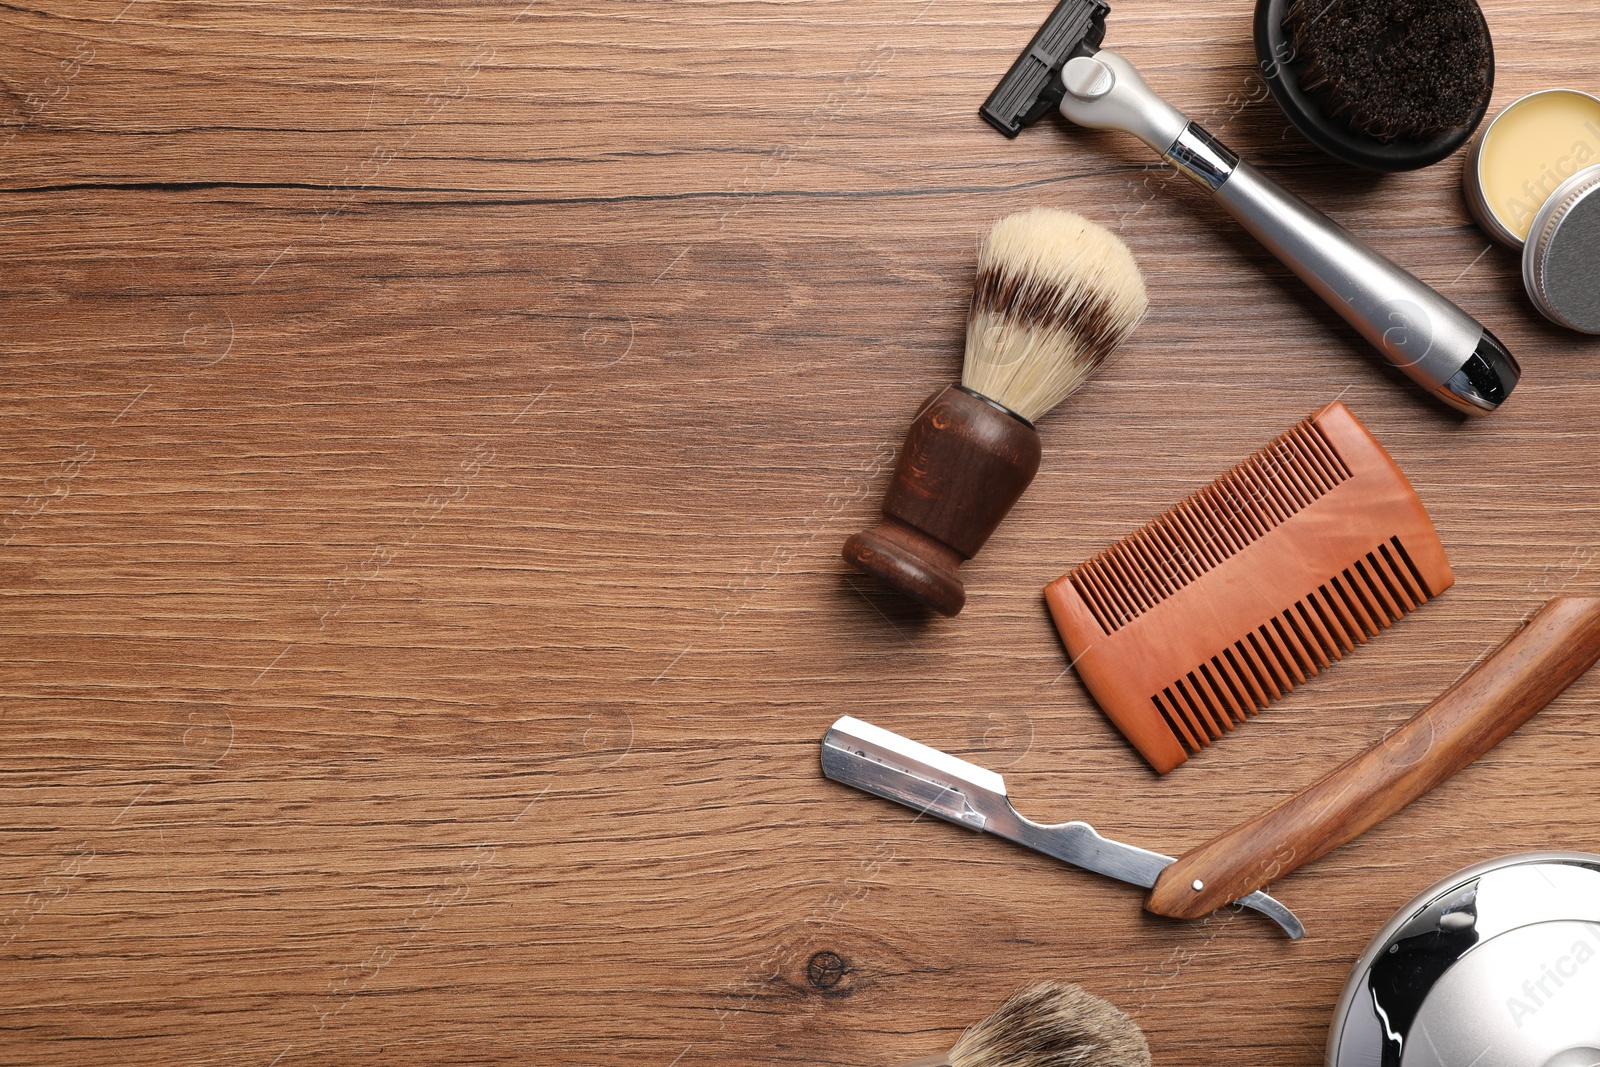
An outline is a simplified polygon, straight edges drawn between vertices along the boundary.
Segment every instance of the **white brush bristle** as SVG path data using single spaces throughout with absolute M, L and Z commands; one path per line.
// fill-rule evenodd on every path
M 1074 985 L 1044 981 L 1013 995 L 996 1013 L 967 1031 L 947 1056 L 951 1067 L 1151 1067 L 1149 1048 L 1139 1027 L 1118 1008 Z
M 995 401 L 1033 423 L 1081 387 L 1139 323 L 1148 305 L 1143 278 L 1129 249 L 1111 232 L 1068 211 L 1036 209 L 1001 218 L 986 238 L 980 251 L 977 282 L 969 318 L 963 386 Z

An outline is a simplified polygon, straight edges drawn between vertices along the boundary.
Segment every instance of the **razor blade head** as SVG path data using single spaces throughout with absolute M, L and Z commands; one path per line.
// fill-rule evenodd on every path
M 821 762 L 826 777 L 970 829 L 986 830 L 990 816 L 1010 810 L 1003 778 L 996 773 L 847 715 L 834 723 L 822 741 Z
M 1052 13 L 980 109 L 983 118 L 1008 137 L 1015 138 L 1024 127 L 1034 122 L 1059 105 L 1064 93 L 1061 77 L 1062 68 L 1075 56 L 1091 56 L 1098 51 L 1106 33 L 1105 20 L 1111 8 L 1102 0 L 1060 0 Z

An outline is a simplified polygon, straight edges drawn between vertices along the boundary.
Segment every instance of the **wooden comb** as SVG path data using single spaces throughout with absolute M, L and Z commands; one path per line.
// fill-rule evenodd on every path
M 1454 584 L 1442 544 L 1420 499 L 1386 451 L 1342 403 L 1334 402 L 1162 516 L 1046 587 L 1046 599 L 1076 671 L 1100 706 L 1158 773 L 1166 773 L 1397 620 Z

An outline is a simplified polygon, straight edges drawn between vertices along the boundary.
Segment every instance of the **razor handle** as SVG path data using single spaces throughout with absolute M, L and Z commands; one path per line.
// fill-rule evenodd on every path
M 1186 853 L 1161 872 L 1145 905 L 1149 911 L 1172 918 L 1199 918 L 1269 884 L 1351 840 L 1415 801 L 1494 748 L 1600 661 L 1600 598 L 1572 597 L 1551 600 L 1526 624 L 1428 707 L 1382 741 L 1271 810 Z
M 1514 357 L 1488 329 L 1447 298 L 1372 249 L 1321 212 L 1256 170 L 1153 92 L 1127 60 L 1111 51 L 1071 59 L 1062 70 L 1061 112 L 1076 124 L 1133 133 L 1225 208 L 1247 230 L 1365 338 L 1385 361 L 1456 410 L 1477 416 L 1492 412 L 1508 397 L 1521 375 Z
M 1367 340 L 1383 359 L 1455 409 L 1477 415 L 1491 413 L 1506 399 L 1520 372 L 1513 358 L 1493 334 L 1454 303 L 1371 248 L 1315 208 L 1238 158 L 1226 174 L 1195 165 L 1189 146 L 1206 145 L 1227 152 L 1199 127 L 1191 124 L 1168 158 L 1192 181 L 1201 186 L 1247 230 Z
M 965 588 L 957 568 L 977 553 L 1025 491 L 1038 471 L 1043 450 L 1037 431 L 1021 417 L 978 394 L 958 386 L 948 386 L 927 399 L 911 425 L 884 501 L 882 522 L 847 539 L 842 556 L 856 568 L 885 581 L 924 606 L 946 616 L 958 615 L 965 603 Z

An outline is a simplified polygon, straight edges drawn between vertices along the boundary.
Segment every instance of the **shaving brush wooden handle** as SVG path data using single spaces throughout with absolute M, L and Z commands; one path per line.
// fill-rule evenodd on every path
M 947 616 L 959 614 L 966 598 L 958 567 L 978 552 L 1031 483 L 1040 466 L 1041 442 L 1033 424 L 1080 388 L 1136 326 L 1147 307 L 1143 279 L 1130 252 L 1112 233 L 1069 212 L 1039 208 L 1000 219 L 982 244 L 968 323 L 962 383 L 936 392 L 923 406 L 910 428 L 883 506 L 884 521 L 846 541 L 842 555 L 856 567 L 888 582 L 928 608 Z
M 958 614 L 965 604 L 965 589 L 958 572 L 961 564 L 976 555 L 1022 495 L 1040 468 L 1041 446 L 1037 430 L 1019 416 L 958 386 L 948 386 L 927 399 L 910 427 L 883 505 L 884 520 L 876 526 L 847 539 L 843 557 L 862 571 L 879 577 L 926 607 L 949 617 Z

